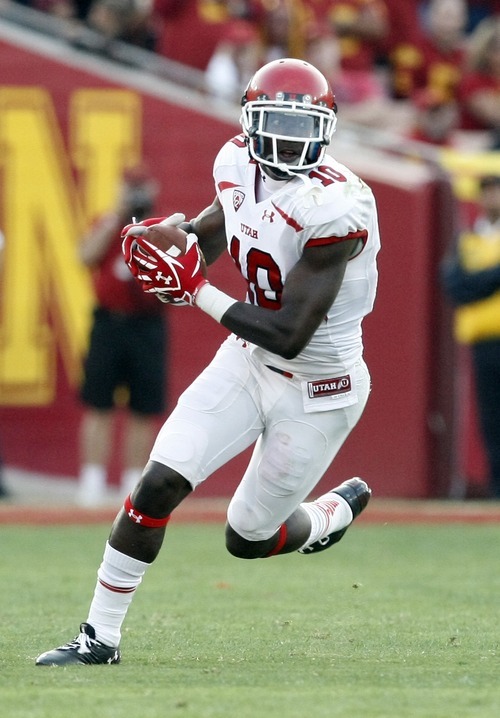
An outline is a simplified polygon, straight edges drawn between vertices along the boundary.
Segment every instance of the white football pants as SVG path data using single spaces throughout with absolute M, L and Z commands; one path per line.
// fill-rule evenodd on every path
M 180 397 L 176 407 L 161 429 L 151 452 L 151 459 L 174 469 L 191 483 L 193 489 L 224 464 L 256 442 L 249 465 L 228 507 L 228 521 L 235 531 L 248 540 L 264 540 L 272 536 L 280 526 L 308 496 L 324 474 L 363 412 L 370 390 L 369 372 L 364 362 L 360 360 L 351 371 L 356 384 L 358 400 L 354 405 L 327 411 L 308 413 L 304 411 L 300 382 L 270 370 L 253 357 L 240 341 L 230 336 L 222 345 L 213 360 Z

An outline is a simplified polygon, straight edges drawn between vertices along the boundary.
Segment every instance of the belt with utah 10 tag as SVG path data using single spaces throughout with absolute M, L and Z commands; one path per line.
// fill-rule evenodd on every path
M 307 413 L 334 410 L 355 404 L 358 400 L 355 382 L 349 373 L 341 376 L 310 381 L 301 381 L 304 410 Z

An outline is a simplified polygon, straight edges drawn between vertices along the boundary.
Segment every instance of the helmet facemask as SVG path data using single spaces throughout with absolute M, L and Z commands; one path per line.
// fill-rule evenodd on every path
M 309 104 L 305 96 L 301 101 L 259 100 L 246 102 L 242 108 L 241 123 L 248 140 L 249 151 L 252 158 L 278 178 L 287 179 L 296 174 L 308 171 L 321 163 L 328 145 L 334 132 L 337 118 L 335 113 L 332 109 L 318 105 Z

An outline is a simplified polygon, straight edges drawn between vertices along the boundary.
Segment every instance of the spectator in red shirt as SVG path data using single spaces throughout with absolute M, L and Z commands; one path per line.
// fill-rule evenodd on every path
M 94 272 L 96 301 L 88 351 L 84 364 L 84 376 L 80 394 L 85 407 L 80 432 L 81 464 L 77 497 L 77 502 L 84 507 L 100 506 L 105 499 L 107 487 L 107 471 L 112 443 L 112 435 L 118 407 L 126 406 L 128 410 L 123 446 L 121 488 L 125 494 L 137 483 L 150 450 L 157 427 L 156 423 L 164 408 L 166 347 L 165 306 L 155 296 L 144 293 L 125 265 L 121 249 L 121 228 L 135 216 L 137 220 L 151 216 L 157 191 L 156 182 L 140 167 L 126 173 L 116 210 L 99 218 L 82 243 L 80 253 L 82 261 Z

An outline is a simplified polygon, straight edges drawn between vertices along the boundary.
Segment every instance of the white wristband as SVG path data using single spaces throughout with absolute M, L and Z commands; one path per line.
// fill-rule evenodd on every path
M 236 300 L 215 287 L 208 283 L 201 287 L 196 296 L 194 304 L 208 314 L 218 322 L 220 322 L 222 317 L 229 308 L 238 301 Z

